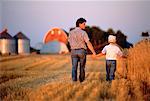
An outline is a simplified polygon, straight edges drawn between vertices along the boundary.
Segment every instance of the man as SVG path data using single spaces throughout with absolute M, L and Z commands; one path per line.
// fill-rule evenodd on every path
M 85 72 L 86 56 L 86 48 L 87 50 L 86 43 L 88 47 L 93 54 L 93 55 L 97 55 L 96 54 L 90 41 L 89 42 L 89 38 L 87 34 L 84 30 L 86 25 L 86 20 L 83 18 L 79 18 L 76 22 L 76 28 L 70 31 L 69 35 L 69 39 L 68 40 L 70 44 L 71 48 L 71 52 L 72 66 L 72 79 L 73 81 L 77 81 L 77 75 L 78 61 L 80 64 L 80 70 L 79 81 L 82 82 L 84 81 L 85 77 Z

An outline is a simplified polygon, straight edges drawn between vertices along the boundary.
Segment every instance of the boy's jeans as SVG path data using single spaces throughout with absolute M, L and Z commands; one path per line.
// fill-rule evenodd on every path
M 71 53 L 72 65 L 72 79 L 73 81 L 77 81 L 77 76 L 78 62 L 80 62 L 80 72 L 79 79 L 81 83 L 85 78 L 85 70 L 86 56 L 86 50 L 84 49 L 73 49 L 72 51 L 71 49 Z
M 116 60 L 106 60 L 106 80 L 109 81 L 114 80 L 116 68 Z

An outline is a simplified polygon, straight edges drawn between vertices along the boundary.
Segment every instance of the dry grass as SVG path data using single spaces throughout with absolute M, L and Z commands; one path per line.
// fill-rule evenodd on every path
M 119 90 L 124 89 L 121 91 L 118 90 L 118 91 L 120 95 L 116 98 L 122 98 L 123 95 L 126 100 L 124 101 L 131 100 L 137 100 L 141 101 L 145 100 L 146 101 L 150 101 L 150 39 L 146 39 L 148 40 L 142 40 L 139 42 L 132 48 L 128 50 L 128 58 L 126 59 L 122 59 L 118 61 L 118 69 L 117 73 L 119 74 L 119 78 L 125 78 L 124 83 L 119 81 L 118 80 L 117 84 L 123 83 L 123 86 L 121 86 L 117 85 Z M 121 83 L 118 83 L 119 82 Z
M 105 71 L 105 61 L 104 57 L 97 60 L 93 60 L 90 56 L 87 57 L 86 74 L 86 79 L 83 83 L 77 82 L 75 83 L 71 81 L 71 62 L 70 55 L 30 55 L 26 57 L 21 56 L 17 56 L 1 57 L 0 62 L 0 100 L 6 101 L 10 100 L 37 101 L 96 101 L 149 101 L 150 99 L 150 77 L 150 69 L 149 65 L 150 61 L 149 56 L 150 51 L 149 42 L 140 42 L 127 52 L 129 57 L 126 59 L 122 59 L 118 60 L 117 70 L 116 75 L 116 79 L 111 82 L 113 83 L 106 82 L 105 79 L 106 72 Z

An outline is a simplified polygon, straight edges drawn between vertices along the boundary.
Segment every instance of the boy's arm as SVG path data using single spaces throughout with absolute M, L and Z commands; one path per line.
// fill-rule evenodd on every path
M 128 57 L 123 54 L 123 55 L 119 57 L 123 58 L 127 58 Z
M 122 49 L 119 49 L 118 54 L 120 58 L 127 58 L 127 56 L 123 53 L 124 52 L 120 50 Z
M 98 59 L 96 58 L 104 55 L 106 54 L 103 54 L 102 52 L 96 55 L 92 55 L 93 60 L 94 59 Z
M 102 52 L 98 54 L 97 53 L 96 57 L 100 57 L 104 55 L 106 55 L 102 53 Z

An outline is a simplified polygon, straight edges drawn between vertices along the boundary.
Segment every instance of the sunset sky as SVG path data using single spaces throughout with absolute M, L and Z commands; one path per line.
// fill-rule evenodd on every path
M 8 32 L 13 36 L 20 31 L 21 31 L 27 36 L 31 39 L 31 46 L 35 46 L 36 43 L 44 41 L 43 40 L 44 36 L 47 31 L 54 27 L 59 27 L 67 31 L 68 32 L 71 27 L 75 27 L 75 23 L 78 18 L 80 17 L 84 17 L 87 21 L 87 25 L 92 26 L 98 26 L 102 29 L 106 31 L 107 31 L 108 28 L 113 28 L 115 31 L 120 30 L 128 36 L 128 41 L 132 43 L 136 43 L 140 38 L 140 35 L 142 31 L 149 31 L 150 33 L 150 1 L 146 0 L 91 0 L 80 0 L 82 1 L 76 0 L 22 0 L 0 0 L 0 31 L 5 28 L 8 28 Z

